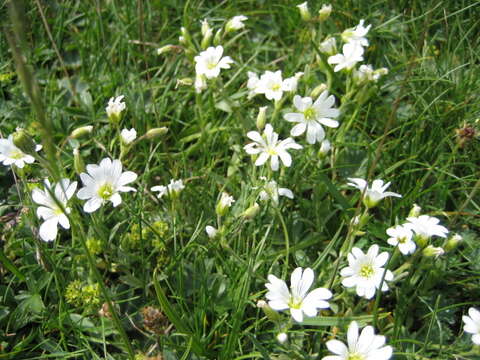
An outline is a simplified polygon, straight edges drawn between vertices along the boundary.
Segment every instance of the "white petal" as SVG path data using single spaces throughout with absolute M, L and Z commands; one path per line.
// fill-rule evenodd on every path
M 118 185 L 122 186 L 134 181 L 137 179 L 137 174 L 131 171 L 127 171 L 122 173 L 118 181 Z
M 97 210 L 102 204 L 102 200 L 98 198 L 91 198 L 85 203 L 83 208 L 85 212 L 90 213 L 91 213 Z M 77 195 L 78 197 L 78 192 Z
M 40 226 L 39 233 L 40 237 L 45 241 L 54 241 L 57 235 L 57 230 L 58 219 L 56 218 L 52 218 L 48 220 L 47 220 Z
M 342 358 L 346 355 L 347 351 L 347 348 L 345 344 L 338 340 L 334 340 L 336 339 L 327 341 L 326 345 L 329 351 L 335 354 L 342 356 Z
M 117 192 L 112 195 L 109 200 L 112 202 L 113 207 L 115 207 L 119 205 L 122 201 L 120 194 Z

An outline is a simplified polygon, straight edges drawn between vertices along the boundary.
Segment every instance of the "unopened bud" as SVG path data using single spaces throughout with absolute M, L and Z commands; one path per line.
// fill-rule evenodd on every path
M 421 207 L 416 204 L 415 203 L 409 213 L 408 217 L 418 217 L 420 215 L 421 211 Z
M 329 18 L 330 15 L 332 11 L 332 6 L 329 4 L 323 4 L 321 9 L 320 9 L 318 13 L 319 15 L 319 21 L 323 22 L 324 21 Z
M 163 136 L 164 135 L 168 132 L 168 128 L 166 127 L 159 127 L 161 128 L 156 128 L 148 130 L 146 134 L 143 136 L 148 139 L 152 139 Z
M 328 153 L 331 149 L 331 144 L 329 140 L 327 139 L 326 139 L 322 141 L 319 152 L 318 154 L 320 158 L 324 158 Z
M 311 19 L 311 15 L 308 9 L 308 4 L 309 3 L 305 2 L 296 6 L 299 9 L 302 20 L 306 21 L 310 21 Z
M 262 106 L 264 107 L 260 107 L 259 110 L 256 121 L 256 126 L 259 131 L 261 131 L 264 129 L 266 122 L 266 111 L 268 107 L 266 106 Z
M 218 230 L 214 227 L 209 225 L 207 225 L 205 229 L 205 230 L 207 234 L 210 239 L 214 239 L 217 235 L 218 234 Z
M 77 139 L 85 136 L 91 133 L 93 129 L 93 126 L 91 125 L 87 125 L 89 126 L 85 126 L 77 128 L 72 131 L 70 135 L 70 138 L 75 139 Z
M 169 52 L 173 50 L 176 47 L 173 45 L 169 44 L 157 49 L 157 55 L 161 55 Z
M 189 78 L 183 78 L 181 79 L 177 79 L 176 86 L 176 87 L 181 86 L 192 86 L 193 84 L 193 79 Z
M 36 145 L 34 141 L 30 135 L 23 129 L 19 128 L 17 128 L 17 129 L 13 134 L 13 142 L 16 147 L 26 154 L 33 155 L 36 153 Z
M 204 36 L 210 31 L 211 33 L 211 29 L 207 20 L 208 19 L 205 19 L 201 21 L 201 30 L 202 36 Z
M 257 303 L 257 307 L 262 309 L 267 318 L 272 321 L 276 322 L 281 320 L 281 317 L 279 313 L 278 313 L 274 310 L 263 300 L 259 300 Z
M 288 335 L 286 333 L 282 332 L 283 333 L 279 333 L 276 338 L 277 338 L 277 341 L 282 344 L 288 340 Z
M 213 33 L 212 29 L 209 28 L 206 33 L 205 33 L 201 42 L 201 47 L 202 49 L 206 49 L 210 46 Z
M 251 206 L 244 211 L 242 215 L 245 219 L 250 220 L 254 218 L 258 213 L 260 209 L 260 207 L 258 203 L 253 203 L 255 204 Z
M 454 235 L 448 239 L 445 245 L 445 249 L 446 251 L 450 251 L 454 250 L 463 239 L 463 238 L 461 235 L 457 234 Z
M 431 245 L 428 245 L 423 251 L 423 255 L 426 257 L 433 257 L 437 258 L 445 253 L 444 249 L 440 247 L 435 247 Z
M 327 85 L 323 83 L 313 89 L 310 94 L 311 98 L 316 99 L 320 94 L 326 90 L 327 90 Z
M 214 37 L 213 42 L 214 46 L 217 46 L 221 44 L 223 36 L 223 31 L 222 29 L 218 29 Z
M 75 171 L 78 175 L 84 172 L 85 172 L 85 165 L 82 157 L 81 156 L 79 151 L 78 148 L 74 148 L 76 149 L 73 149 L 74 161 L 74 167 Z

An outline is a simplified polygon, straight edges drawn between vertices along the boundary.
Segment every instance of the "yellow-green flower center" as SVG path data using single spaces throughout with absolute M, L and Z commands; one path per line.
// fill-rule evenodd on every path
M 21 150 L 17 149 L 12 149 L 11 154 L 10 152 L 10 157 L 13 159 L 18 160 L 24 157 L 25 155 Z
M 300 309 L 302 305 L 302 299 L 299 299 L 292 296 L 289 301 L 288 304 L 289 308 L 298 309 Z
M 114 191 L 112 184 L 106 183 L 99 187 L 99 188 L 97 193 L 99 197 L 105 200 L 108 200 L 113 195 Z
M 215 62 L 208 62 L 207 64 L 207 68 L 210 70 L 214 69 L 217 65 L 217 63 Z
M 407 237 L 403 236 L 405 237 L 399 237 L 398 239 L 398 243 L 403 244 L 407 242 Z
M 374 274 L 374 269 L 372 265 L 370 264 L 364 264 L 360 269 L 359 273 L 361 277 L 368 278 L 372 277 Z
M 365 358 L 364 356 L 358 353 L 349 353 L 347 359 L 345 360 L 364 360 Z
M 274 156 L 279 154 L 278 153 L 275 148 L 269 148 L 267 151 L 267 152 L 270 156 Z
M 310 107 L 311 108 L 307 108 L 303 113 L 306 120 L 312 120 L 316 118 L 316 112 L 314 108 Z
M 272 91 L 277 91 L 281 89 L 281 85 L 277 83 L 275 84 L 273 84 L 271 88 Z

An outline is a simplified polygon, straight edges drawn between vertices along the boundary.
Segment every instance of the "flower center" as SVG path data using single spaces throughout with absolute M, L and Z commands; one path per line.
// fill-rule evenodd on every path
M 358 353 L 349 353 L 347 358 L 345 359 L 348 360 L 364 360 L 365 358 L 364 356 Z
M 316 118 L 316 112 L 314 108 L 311 107 L 307 109 L 303 113 L 306 120 L 312 120 Z
M 359 273 L 361 277 L 368 278 L 372 277 L 374 274 L 374 269 L 372 265 L 370 264 L 364 264 L 360 269 Z M 354 359 L 356 358 L 351 358 Z
M 22 159 L 25 155 L 22 151 L 16 148 L 14 150 L 13 148 L 10 154 L 10 158 L 17 160 Z
M 268 147 L 267 152 L 270 156 L 274 156 L 279 154 L 278 153 L 275 148 L 269 148 Z
M 300 298 L 296 298 L 292 296 L 291 296 L 288 304 L 289 308 L 298 309 L 300 309 L 302 305 L 302 299 Z
M 400 237 L 398 238 L 398 242 L 401 244 L 405 244 L 407 241 L 407 237 L 403 236 L 405 237 Z
M 207 61 L 206 67 L 210 70 L 214 69 L 217 65 L 217 62 L 213 59 L 209 59 L 211 60 Z
M 281 85 L 277 83 L 275 85 L 274 83 L 271 87 L 271 90 L 274 91 L 279 91 L 281 89 Z
M 97 193 L 99 197 L 105 200 L 107 200 L 113 195 L 114 191 L 113 187 L 111 184 L 107 183 L 105 183 L 98 189 Z

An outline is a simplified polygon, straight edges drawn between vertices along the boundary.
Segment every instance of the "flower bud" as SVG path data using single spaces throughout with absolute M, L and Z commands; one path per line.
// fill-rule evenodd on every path
M 210 239 L 214 239 L 217 235 L 218 234 L 218 230 L 214 227 L 209 225 L 207 225 L 205 229 L 205 230 L 207 234 Z
M 320 149 L 318 154 L 320 158 L 324 158 L 328 153 L 331 149 L 331 144 L 329 140 L 328 139 L 324 139 L 321 144 Z
M 197 74 L 195 79 L 194 86 L 196 93 L 200 93 L 204 90 L 207 89 L 207 85 L 206 78 L 203 74 L 199 75 Z
M 208 19 L 205 19 L 201 21 L 201 33 L 205 38 L 205 36 L 208 32 L 212 32 L 212 31 L 207 20 Z
M 305 2 L 296 6 L 299 9 L 302 20 L 306 21 L 310 21 L 311 19 L 311 15 L 308 8 L 308 4 L 309 3 Z
M 423 251 L 423 255 L 426 257 L 433 257 L 437 258 L 445 253 L 444 249 L 440 247 L 435 247 L 431 245 L 428 245 Z
M 323 83 L 316 87 L 311 91 L 310 96 L 311 98 L 316 99 L 320 94 L 326 90 L 327 90 L 327 85 Z
M 84 172 L 85 172 L 85 165 L 82 157 L 81 156 L 79 151 L 78 148 L 74 148 L 73 150 L 74 160 L 74 167 L 75 171 L 78 175 Z
M 176 47 L 173 45 L 169 44 L 157 49 L 157 55 L 161 55 L 169 52 L 173 50 Z
M 228 33 L 230 32 L 239 30 L 245 27 L 245 24 L 242 22 L 248 19 L 246 16 L 242 15 L 237 15 L 239 16 L 235 16 L 226 23 L 225 28 L 225 32 Z
M 227 193 L 223 192 L 219 201 L 217 204 L 216 209 L 216 214 L 219 216 L 224 216 L 227 212 L 230 206 L 235 202 L 234 198 Z
M 272 321 L 276 322 L 281 320 L 281 317 L 279 313 L 274 310 L 263 300 L 259 300 L 256 305 L 257 307 L 262 309 L 267 318 Z
M 329 4 L 323 4 L 321 9 L 320 9 L 318 13 L 319 15 L 319 21 L 323 22 L 329 18 L 332 11 L 332 6 Z
M 75 139 L 77 139 L 85 136 L 90 134 L 92 132 L 93 128 L 92 124 L 87 126 L 85 126 L 77 128 L 72 131 L 70 135 L 70 138 Z
M 288 340 L 288 335 L 286 333 L 282 332 L 283 333 L 279 333 L 276 338 L 277 338 L 277 341 L 282 344 Z
M 212 29 L 209 28 L 203 37 L 203 38 L 201 42 L 201 48 L 205 50 L 206 49 L 210 46 L 213 33 Z
M 189 78 L 183 78 L 181 79 L 177 79 L 176 85 L 176 89 L 179 86 L 192 86 L 193 84 L 193 79 Z
M 445 245 L 445 249 L 446 251 L 450 251 L 454 250 L 463 239 L 463 238 L 461 235 L 457 234 L 454 235 L 448 239 Z
M 245 210 L 242 214 L 242 215 L 245 219 L 250 220 L 254 218 L 258 213 L 260 209 L 260 207 L 258 203 L 253 203 L 255 204 L 251 206 Z
M 421 211 L 421 207 L 416 204 L 414 204 L 408 215 L 408 217 L 418 217 L 420 215 Z
M 261 131 L 264 129 L 266 122 L 266 111 L 268 107 L 266 106 L 262 106 L 264 107 L 260 107 L 259 110 L 256 121 L 256 126 L 259 131 Z
M 164 135 L 168 132 L 168 128 L 166 127 L 161 127 L 159 128 L 155 128 L 148 130 L 146 134 L 143 136 L 148 139 L 153 139 Z
M 34 141 L 30 135 L 23 129 L 19 128 L 17 128 L 17 129 L 13 134 L 13 144 L 19 149 L 26 154 L 31 155 L 35 155 L 36 153 L 36 145 Z

